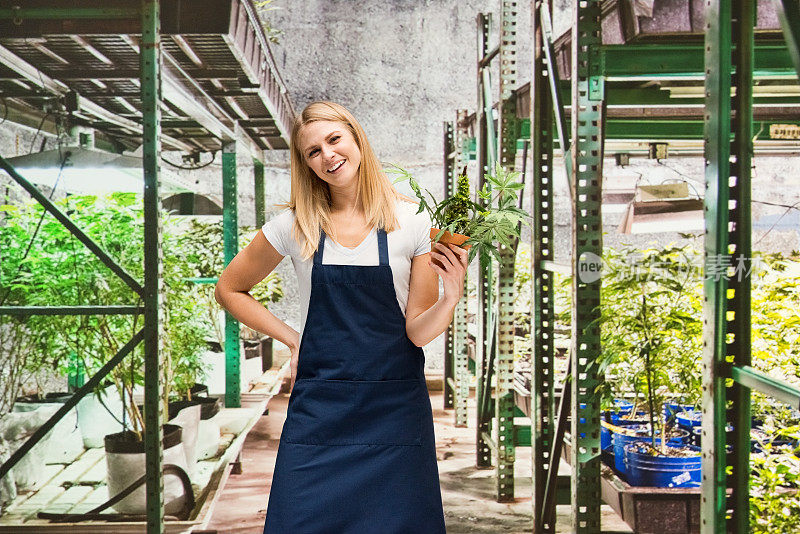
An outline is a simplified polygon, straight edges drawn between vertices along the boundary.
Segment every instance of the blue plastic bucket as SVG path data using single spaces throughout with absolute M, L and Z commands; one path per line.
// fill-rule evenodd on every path
M 687 411 L 676 414 L 675 419 L 679 427 L 689 432 L 692 437 L 692 445 L 699 446 L 699 441 L 694 441 L 699 434 L 695 434 L 695 428 L 700 427 L 702 423 L 702 412 L 698 411 Z
M 636 435 L 628 435 L 615 432 L 612 435 L 612 442 L 614 454 L 614 468 L 623 480 L 627 480 L 627 473 L 625 461 L 624 447 L 629 444 L 637 442 L 642 442 L 651 441 L 651 431 L 649 425 L 645 425 L 640 424 L 628 427 L 628 430 L 636 432 Z M 656 444 L 660 444 L 660 439 L 656 438 Z
M 625 448 L 625 462 L 627 466 L 627 481 L 632 486 L 662 487 L 673 488 L 699 487 L 701 482 L 701 458 L 698 448 L 693 446 L 685 446 L 698 454 L 688 457 L 654 456 L 648 453 L 640 452 L 634 443 L 629 443 Z
M 605 450 L 610 448 L 613 446 L 612 439 L 613 430 L 607 427 L 605 421 L 601 421 L 600 439 L 601 441 L 601 450 Z M 612 417 L 611 425 L 617 426 L 625 428 L 640 425 L 647 425 L 647 421 L 643 420 L 637 420 L 615 419 Z
M 695 408 L 694 405 L 688 405 L 673 403 L 664 403 L 663 407 L 664 419 L 667 424 L 675 424 L 677 414 L 685 412 L 689 412 L 694 411 Z

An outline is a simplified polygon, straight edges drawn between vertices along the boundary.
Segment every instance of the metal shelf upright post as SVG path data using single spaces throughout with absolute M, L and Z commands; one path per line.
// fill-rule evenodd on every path
M 512 385 L 514 369 L 515 322 L 514 318 L 516 245 L 512 247 L 501 244 L 498 274 L 497 336 L 496 391 L 495 437 L 497 480 L 496 492 L 498 501 L 514 501 L 515 430 L 514 426 L 515 404 Z M 510 171 L 515 171 L 517 143 L 519 128 L 516 104 L 517 67 L 516 56 L 517 23 L 518 5 L 514 0 L 502 0 L 499 45 L 500 80 L 499 85 L 499 165 Z
M 555 524 L 545 511 L 545 490 L 550 470 L 557 474 L 560 457 L 550 457 L 555 433 L 554 357 L 555 353 L 553 341 L 555 312 L 554 299 L 554 273 L 544 268 L 545 261 L 554 262 L 553 223 L 553 102 L 548 85 L 551 74 L 545 51 L 545 37 L 541 9 L 550 9 L 546 0 L 534 0 L 531 4 L 533 42 L 534 50 L 530 111 L 533 164 L 532 169 L 531 205 L 533 213 L 533 229 L 531 235 L 532 308 L 531 342 L 531 398 L 532 496 L 534 533 L 555 532 Z
M 571 139 L 569 157 L 572 171 L 568 176 L 572 192 L 572 329 L 570 383 L 564 386 L 571 388 L 570 450 L 572 510 L 571 514 L 573 533 L 595 533 L 600 531 L 600 418 L 599 399 L 595 393 L 602 380 L 596 360 L 600 353 L 600 272 L 602 253 L 602 233 L 601 200 L 604 141 L 603 129 L 605 106 L 601 53 L 601 0 L 577 0 L 573 2 L 571 105 Z
M 516 247 L 500 246 L 500 260 L 496 268 L 492 260 L 485 269 L 479 269 L 478 294 L 479 322 L 478 359 L 479 364 L 477 404 L 478 410 L 477 447 L 478 467 L 491 468 L 492 453 L 496 470 L 496 498 L 498 502 L 512 501 L 514 496 L 515 429 L 514 425 L 515 407 L 512 387 L 514 359 L 514 272 Z M 488 45 L 491 16 L 487 14 L 478 14 L 478 69 L 479 189 L 484 187 L 486 174 L 495 172 L 496 164 L 510 171 L 514 171 L 520 123 L 516 115 L 516 96 L 517 70 L 516 63 L 517 1 L 505 0 L 501 3 L 501 12 L 497 45 L 489 51 Z M 499 91 L 497 135 L 495 131 L 490 65 L 496 57 L 499 61 Z
M 486 334 L 491 324 L 492 299 L 494 283 L 491 266 L 488 270 L 478 269 L 477 296 L 478 301 L 477 318 L 476 360 L 477 378 L 476 394 L 477 414 L 476 437 L 476 467 L 484 469 L 492 468 L 490 446 L 486 439 L 489 435 L 493 408 L 491 402 L 490 367 L 487 360 L 492 351 L 487 348 L 488 342 L 494 337 Z M 489 53 L 489 42 L 492 14 L 479 13 L 477 19 L 478 28 L 477 91 L 477 99 L 478 103 L 476 112 L 478 176 L 477 188 L 481 189 L 485 182 L 484 176 L 494 165 L 493 156 L 496 152 L 493 131 L 494 122 L 491 103 L 491 91 L 487 103 L 485 83 L 490 77 L 488 67 L 493 54 Z M 483 202 L 478 197 L 477 202 Z
M 752 0 L 712 0 L 706 7 L 705 64 L 705 204 L 706 229 L 704 263 L 704 317 L 701 530 L 702 534 L 745 533 L 750 531 L 749 507 L 751 390 L 755 389 L 796 408 L 800 407 L 800 389 L 765 375 L 751 367 L 751 283 L 753 266 L 751 236 L 751 159 L 753 151 L 753 112 L 754 30 L 756 3 Z M 800 63 L 797 36 L 800 18 L 796 3 L 783 0 L 779 12 L 789 54 L 799 75 Z
M 223 205 L 224 266 L 228 265 L 236 255 L 238 251 L 238 204 L 236 154 L 237 144 L 235 140 L 229 140 L 223 144 L 222 155 Z M 225 356 L 226 360 L 225 373 L 225 407 L 232 408 L 241 407 L 240 360 L 240 328 L 239 323 L 230 312 L 225 311 Z
M 469 352 L 467 323 L 468 315 L 468 299 L 469 295 L 468 278 L 465 278 L 464 291 L 462 298 L 455 310 L 453 351 L 455 385 L 454 389 L 455 397 L 455 427 L 466 427 L 468 423 L 468 403 L 471 374 L 469 367 Z M 461 172 L 465 172 L 469 159 L 467 111 L 463 109 L 457 111 L 454 133 L 455 137 L 456 157 L 456 172 L 454 176 L 454 187 L 457 187 L 457 179 Z
M 455 400 L 455 370 L 454 366 L 455 354 L 455 317 L 445 332 L 444 364 L 443 385 L 444 409 L 454 408 Z M 444 159 L 443 194 L 445 199 L 450 198 L 454 191 L 454 176 L 457 166 L 456 160 L 457 156 L 455 138 L 454 125 L 452 121 L 443 121 L 444 136 L 443 140 L 444 152 Z
M 143 202 L 145 223 L 144 228 L 144 318 L 145 392 L 144 399 L 147 530 L 148 534 L 159 534 L 164 531 L 163 450 L 162 446 L 164 414 L 161 401 L 164 386 L 163 378 L 165 327 L 162 311 L 165 287 L 162 276 L 161 231 L 161 202 L 158 193 L 160 163 L 161 71 L 160 0 L 142 0 L 142 36 L 140 51 L 143 146 L 143 170 L 145 184 Z
M 601 201 L 605 100 L 601 53 L 600 1 L 594 0 L 573 2 L 571 77 L 571 139 L 566 138 L 565 111 L 560 101 L 558 71 L 555 63 L 550 32 L 550 7 L 546 1 L 532 3 L 532 27 L 534 34 L 534 49 L 531 103 L 531 132 L 534 160 L 534 185 L 531 192 L 535 226 L 532 238 L 533 295 L 531 424 L 532 430 L 534 533 L 555 532 L 555 501 L 558 467 L 568 420 L 572 531 L 579 533 L 600 532 L 600 486 L 599 401 L 594 393 L 602 380 L 595 361 L 600 351 L 600 273 L 602 253 Z M 558 133 L 572 204 L 571 264 L 566 271 L 572 275 L 572 328 L 568 380 L 564 382 L 556 415 L 553 334 L 554 307 L 553 273 L 565 269 L 554 262 L 553 235 L 553 152 L 554 131 Z
M 468 294 L 467 281 L 465 280 L 463 297 L 455 308 L 453 321 L 445 334 L 444 397 L 444 409 L 455 408 L 455 427 L 467 427 L 467 402 L 469 394 L 469 377 L 467 335 L 467 300 Z M 448 198 L 455 194 L 458 186 L 458 177 L 465 168 L 468 158 L 464 144 L 466 139 L 465 124 L 466 110 L 459 110 L 455 122 L 444 121 L 444 197 Z
M 255 219 L 256 229 L 260 228 L 265 224 L 266 220 L 265 192 L 264 173 L 264 163 L 257 158 L 253 158 L 254 172 L 254 195 Z

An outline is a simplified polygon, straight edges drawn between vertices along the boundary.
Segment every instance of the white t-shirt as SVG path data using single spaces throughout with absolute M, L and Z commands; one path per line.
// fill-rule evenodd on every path
M 396 216 L 400 227 L 387 235 L 389 261 L 392 271 L 396 296 L 401 310 L 405 314 L 409 291 L 411 263 L 413 257 L 431 252 L 430 235 L 431 222 L 426 212 L 416 214 L 419 205 L 399 199 L 396 204 Z M 262 227 L 262 232 L 278 253 L 284 256 L 290 256 L 298 279 L 298 291 L 301 304 L 301 322 L 300 331 L 301 339 L 307 315 L 311 289 L 311 272 L 313 264 L 313 256 L 305 261 L 301 256 L 301 247 L 294 237 L 293 230 L 295 216 L 292 210 L 286 209 L 276 215 Z M 377 230 L 373 229 L 359 245 L 351 249 L 341 245 L 330 238 L 326 236 L 323 254 L 323 264 L 354 265 L 379 265 Z

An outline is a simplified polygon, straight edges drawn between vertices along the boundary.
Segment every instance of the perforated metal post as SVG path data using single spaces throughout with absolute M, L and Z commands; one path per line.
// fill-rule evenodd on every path
M 224 265 L 228 265 L 238 252 L 238 200 L 237 187 L 236 144 L 233 140 L 223 145 L 222 163 L 223 183 L 223 230 L 224 252 Z M 229 408 L 234 407 L 240 407 L 241 397 L 240 370 L 240 329 L 239 322 L 226 310 L 225 315 L 225 351 L 226 365 L 225 369 L 226 383 L 225 406 Z
M 735 312 L 727 320 L 728 341 L 726 354 L 737 365 L 751 365 L 751 277 L 752 273 L 751 173 L 753 103 L 754 33 L 756 0 L 733 0 L 734 16 L 732 22 L 733 42 L 738 43 L 733 53 L 733 62 L 736 75 L 733 103 L 732 129 L 734 136 L 731 146 L 732 161 L 730 165 L 731 179 L 727 180 L 730 189 L 729 198 L 736 203 L 730 207 L 729 219 L 733 224 L 729 226 L 729 253 L 742 270 L 729 281 L 728 288 L 733 290 L 733 294 L 727 294 L 727 310 Z M 730 507 L 733 511 L 731 521 L 734 531 L 738 533 L 750 532 L 750 508 L 749 504 L 751 400 L 751 389 L 733 381 L 726 394 L 732 402 L 727 419 L 734 431 L 726 434 L 733 453 L 727 484 L 731 492 Z
M 454 372 L 455 384 L 454 393 L 455 427 L 467 427 L 469 387 L 470 380 L 467 325 L 468 303 L 468 277 L 465 277 L 464 293 L 455 310 L 453 350 L 454 354 Z M 454 133 L 455 155 L 455 171 L 453 179 L 457 180 L 458 176 L 467 165 L 468 157 L 465 151 L 467 110 L 458 110 Z M 454 182 L 454 188 L 458 184 Z
M 515 337 L 514 305 L 515 293 L 514 273 L 516 252 L 514 248 L 500 245 L 500 259 L 498 273 L 498 335 L 496 370 L 496 420 L 495 431 L 497 482 L 497 501 L 512 501 L 514 497 L 514 463 L 515 459 L 514 426 L 515 403 L 512 386 L 514 369 Z M 503 168 L 514 171 L 516 161 L 516 149 L 519 127 L 516 115 L 516 96 L 514 92 L 517 81 L 516 50 L 517 14 L 517 1 L 503 0 L 501 8 L 500 40 L 499 47 L 500 79 L 499 163 Z
M 488 379 L 489 370 L 488 363 L 489 353 L 487 345 L 491 338 L 486 334 L 491 322 L 491 292 L 493 287 L 491 273 L 479 268 L 477 283 L 477 298 L 478 302 L 477 317 L 478 334 L 476 339 L 477 379 L 476 397 L 477 403 L 476 448 L 476 467 L 481 468 L 491 468 L 491 449 L 485 437 L 489 435 L 491 419 L 495 409 L 491 405 L 491 389 Z M 485 181 L 484 174 L 489 171 L 489 144 L 494 141 L 490 138 L 487 123 L 492 120 L 491 116 L 487 117 L 484 99 L 484 81 L 482 61 L 488 52 L 489 34 L 492 19 L 491 14 L 480 13 L 477 18 L 478 26 L 478 92 L 477 118 L 478 189 L 482 188 Z
M 600 53 L 601 37 L 600 0 L 577 0 L 573 3 L 574 17 L 572 32 L 572 91 L 571 150 L 573 186 L 572 265 L 573 282 L 571 382 L 571 456 L 572 529 L 577 533 L 595 533 L 600 531 L 600 437 L 599 400 L 595 393 L 600 381 L 596 360 L 600 353 L 600 335 L 598 321 L 600 314 L 600 272 L 602 249 L 601 197 L 603 152 L 604 88 Z
M 255 219 L 256 227 L 260 228 L 266 223 L 265 196 L 264 171 L 264 163 L 257 159 L 253 159 L 254 169 L 254 193 Z
M 553 198 L 552 175 L 553 143 L 554 139 L 552 101 L 548 87 L 548 66 L 543 48 L 543 35 L 540 8 L 541 2 L 534 0 L 532 4 L 532 27 L 534 38 L 534 57 L 531 87 L 531 133 L 533 157 L 531 200 L 534 221 L 531 235 L 532 303 L 531 357 L 532 371 L 531 397 L 533 510 L 534 532 L 538 534 L 555 532 L 555 523 L 544 519 L 544 493 L 549 470 L 558 468 L 559 458 L 549 458 L 554 432 L 554 347 L 553 343 L 554 323 L 554 273 L 543 268 L 543 261 L 554 261 L 553 238 Z
M 702 471 L 701 530 L 704 534 L 741 533 L 749 532 L 750 388 L 729 380 L 731 365 L 750 365 L 751 324 L 750 320 L 751 240 L 750 191 L 751 187 L 753 42 L 755 3 L 751 0 L 720 0 L 709 2 L 706 14 L 706 105 L 705 128 L 706 189 L 705 302 L 702 446 Z M 731 85 L 735 86 L 735 97 L 731 97 Z
M 731 2 L 727 0 L 709 2 L 706 12 L 706 113 L 705 117 L 706 131 L 705 148 L 706 170 L 706 190 L 704 199 L 706 210 L 705 264 L 712 260 L 727 257 L 727 234 L 728 212 L 722 207 L 728 205 L 729 190 L 726 181 L 729 174 L 730 127 L 731 45 Z M 723 276 L 717 280 L 707 276 L 704 281 L 705 305 L 703 376 L 702 468 L 701 531 L 705 534 L 721 534 L 726 532 L 726 507 L 725 412 L 725 378 L 722 368 L 725 358 L 725 334 L 726 282 Z
M 443 387 L 444 391 L 444 409 L 454 407 L 455 393 L 455 370 L 454 366 L 455 358 L 455 316 L 445 332 L 444 367 Z M 454 124 L 449 121 L 443 121 L 444 166 L 443 189 L 445 199 L 452 197 L 454 190 L 454 179 L 456 151 L 454 135 Z
M 158 0 L 143 0 L 141 13 L 142 28 L 140 65 L 143 132 L 143 170 L 145 183 L 143 201 L 145 225 L 144 230 L 144 348 L 145 370 L 144 401 L 147 533 L 160 534 L 164 531 L 163 462 L 162 438 L 163 434 L 163 415 L 161 399 L 164 390 L 163 377 L 164 320 L 161 312 L 164 289 L 162 274 L 161 235 L 161 203 L 158 192 L 160 165 L 160 106 L 161 100 L 160 5 Z

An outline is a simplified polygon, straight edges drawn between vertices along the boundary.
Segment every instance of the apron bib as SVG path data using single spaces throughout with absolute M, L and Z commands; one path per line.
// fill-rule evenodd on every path
M 424 375 L 424 352 L 407 338 L 405 320 L 396 298 L 385 230 L 378 229 L 379 266 L 326 265 L 322 263 L 325 240 L 323 231 L 312 268 L 310 301 L 298 359 L 297 377 L 290 398 L 279 446 L 268 503 L 264 534 L 441 534 L 445 529 L 435 450 L 432 412 Z

